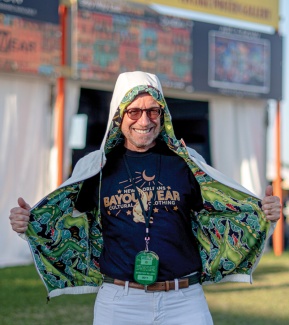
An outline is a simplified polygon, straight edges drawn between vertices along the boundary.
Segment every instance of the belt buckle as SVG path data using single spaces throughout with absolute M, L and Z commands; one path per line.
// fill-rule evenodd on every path
M 146 293 L 150 292 L 152 292 L 147 290 L 148 286 L 149 285 L 144 285 L 144 289 Z
M 151 293 L 155 291 L 151 290 L 149 292 L 148 287 L 150 285 L 144 285 L 144 289 L 146 293 Z
M 160 292 L 164 290 L 148 290 L 148 287 L 151 285 L 144 285 L 144 291 L 147 293 L 149 293 Z

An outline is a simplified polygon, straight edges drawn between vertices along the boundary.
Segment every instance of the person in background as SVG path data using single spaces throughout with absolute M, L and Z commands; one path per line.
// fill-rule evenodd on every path
M 57 189 L 31 208 L 22 197 L 18 199 L 18 206 L 11 209 L 10 219 L 13 230 L 25 236 L 30 246 L 38 271 L 46 286 L 49 298 L 62 294 L 70 294 L 98 292 L 94 310 L 94 324 L 141 325 L 149 324 L 180 325 L 192 324 L 199 325 L 214 324 L 202 288 L 202 284 L 224 281 L 250 282 L 252 274 L 262 254 L 267 239 L 272 234 L 275 222 L 280 218 L 280 199 L 272 194 L 272 187 L 268 186 L 262 201 L 240 185 L 209 166 L 200 155 L 175 137 L 170 114 L 157 76 L 146 72 L 136 71 L 119 74 L 111 101 L 108 126 L 100 149 L 87 155 L 77 163 L 71 177 Z

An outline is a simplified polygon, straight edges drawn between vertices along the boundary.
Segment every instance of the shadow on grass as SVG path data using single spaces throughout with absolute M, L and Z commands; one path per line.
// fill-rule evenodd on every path
M 256 286 L 252 285 L 245 286 L 243 285 L 242 287 L 238 286 L 233 287 L 233 286 L 228 287 L 228 284 L 218 284 L 213 287 L 211 286 L 204 286 L 204 287 L 207 292 L 212 292 L 216 291 L 219 293 L 233 292 L 252 291 L 258 291 L 266 289 L 267 290 L 272 290 L 289 288 L 289 279 L 287 284 L 282 283 L 284 284 L 273 285 L 275 284 L 269 285 L 260 285 Z M 287 324 L 288 325 L 289 324 L 289 320 Z
M 283 265 L 277 264 L 273 264 L 275 265 L 263 265 L 259 267 L 257 267 L 253 274 L 255 279 L 263 277 L 265 275 L 272 274 L 276 274 L 280 273 L 289 272 L 289 267 Z
M 259 315 L 256 315 L 246 314 L 246 310 L 243 310 L 242 313 L 221 312 L 216 310 L 211 310 L 212 318 L 213 316 L 214 325 L 252 325 L 250 324 L 259 325 L 287 325 L 289 324 L 288 319 L 283 318 L 279 317 L 279 318 L 275 315 L 271 317 Z

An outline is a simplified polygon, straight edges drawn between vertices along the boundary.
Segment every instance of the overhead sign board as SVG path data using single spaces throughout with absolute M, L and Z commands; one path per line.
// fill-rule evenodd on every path
M 0 71 L 23 73 L 37 74 L 49 76 L 56 74 L 59 69 L 60 63 L 60 30 L 58 10 L 59 0 L 0 0 L 0 13 L 2 18 L 0 21 Z
M 0 20 L 0 71 L 35 74 L 38 74 L 48 76 L 55 75 L 60 65 L 60 29 L 59 25 L 48 23 L 35 21 L 4 14 L 2 20 Z
M 268 25 L 278 29 L 279 19 L 279 0 L 203 0 L 131 0 L 131 2 L 135 2 L 142 3 L 147 5 L 152 4 L 157 4 L 179 8 L 213 15 L 222 16 L 233 19 L 237 19 L 259 24 Z
M 28 19 L 55 24 L 59 24 L 59 17 L 58 12 L 59 0 L 0 0 L 0 13 L 8 14 Z

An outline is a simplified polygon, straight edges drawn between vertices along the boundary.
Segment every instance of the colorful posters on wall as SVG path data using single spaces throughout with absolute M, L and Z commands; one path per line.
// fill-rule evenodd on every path
M 149 14 L 143 11 L 141 15 L 121 12 L 121 14 L 116 12 L 110 13 L 99 11 L 99 7 L 92 10 L 84 10 L 84 1 L 79 8 L 76 24 L 77 28 L 77 68 L 80 79 L 89 80 L 115 81 L 116 76 L 121 72 L 137 70 L 141 70 L 157 74 L 165 87 L 183 89 L 192 83 L 192 41 L 191 34 L 193 26 L 193 21 L 170 17 L 160 16 L 155 13 Z

